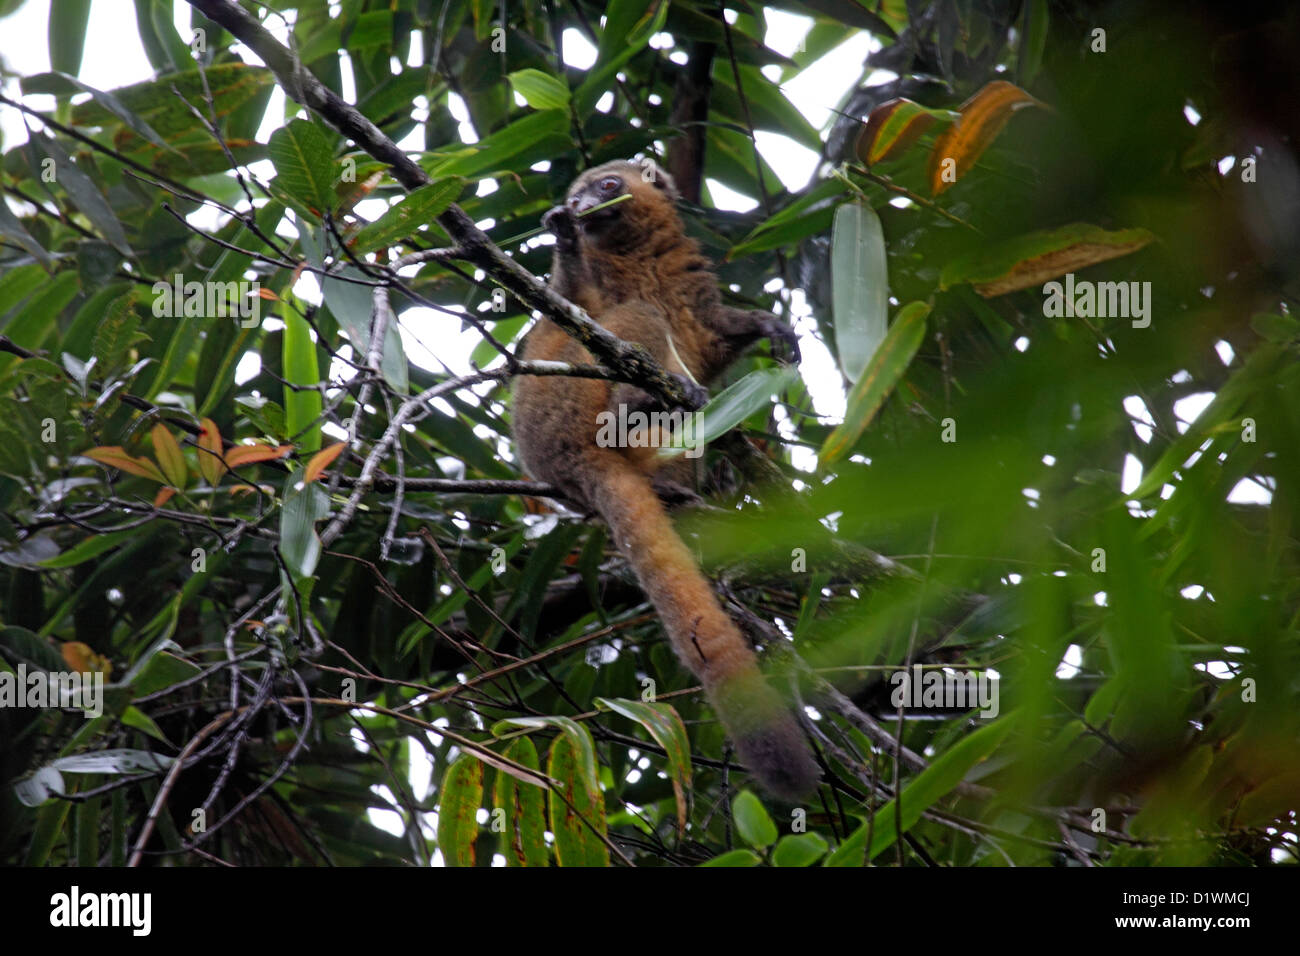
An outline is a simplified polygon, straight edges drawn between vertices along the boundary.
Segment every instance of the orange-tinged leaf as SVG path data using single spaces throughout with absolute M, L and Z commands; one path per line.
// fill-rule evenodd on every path
M 967 173 L 1004 127 L 1015 112 L 1026 107 L 1043 105 L 1035 98 L 1014 84 L 998 80 L 986 85 L 960 107 L 957 119 L 937 137 L 930 157 L 928 177 L 932 194 L 938 195 Z M 949 169 L 952 174 L 944 176 Z
M 151 459 L 132 457 L 120 446 L 102 446 L 91 449 L 85 453 L 87 457 L 125 472 L 166 484 L 168 479 Z
M 1139 228 L 1109 231 L 1088 223 L 1074 223 L 1054 229 L 1038 231 L 980 247 L 974 253 L 951 260 L 941 271 L 940 288 L 944 290 L 968 281 L 982 297 L 988 298 L 1027 288 L 1040 286 L 1047 281 L 1141 249 L 1156 238 L 1150 231 Z
M 855 149 L 857 155 L 867 167 L 879 162 L 897 158 L 939 119 L 950 120 L 957 115 L 949 111 L 931 110 L 905 98 L 896 98 L 881 104 L 872 111 L 859 134 Z
M 112 665 L 106 658 L 95 653 L 87 644 L 77 641 L 69 641 L 63 643 L 60 649 L 63 659 L 68 666 L 70 670 L 83 673 L 99 672 L 107 676 L 111 673 Z
M 168 483 L 177 488 L 186 487 L 188 476 L 188 469 L 179 445 L 174 437 L 164 425 L 156 424 L 151 432 L 155 455 Z
M 280 458 L 285 456 L 293 450 L 293 445 L 284 445 L 274 446 L 259 443 L 252 445 L 240 445 L 226 452 L 225 459 L 229 467 L 233 469 L 248 464 Z
M 153 501 L 153 505 L 156 509 L 162 507 L 175 494 L 177 489 L 171 486 L 165 486 L 159 490 Z
M 304 483 L 309 483 L 317 479 L 324 471 L 339 455 L 345 447 L 347 443 L 339 442 L 326 448 L 312 456 L 305 470 L 303 479 Z
M 197 460 L 200 473 L 210 486 L 216 487 L 227 468 L 222 455 L 222 441 L 218 426 L 209 418 L 202 418 L 197 444 L 199 448 Z
M 273 301 L 279 301 L 279 298 L 275 292 L 269 289 L 263 287 L 259 287 L 254 294 L 263 299 Z

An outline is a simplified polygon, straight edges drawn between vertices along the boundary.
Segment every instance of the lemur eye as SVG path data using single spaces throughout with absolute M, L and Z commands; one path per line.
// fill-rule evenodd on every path
M 598 186 L 599 190 L 605 194 L 612 194 L 621 186 L 622 182 L 618 177 L 607 177 L 599 181 Z
M 576 209 L 579 203 L 579 198 L 576 196 L 569 198 L 568 203 L 569 206 Z

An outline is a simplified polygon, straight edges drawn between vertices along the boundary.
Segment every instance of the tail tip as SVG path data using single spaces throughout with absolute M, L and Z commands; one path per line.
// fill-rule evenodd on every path
M 764 791 L 775 797 L 794 803 L 811 795 L 820 783 L 821 773 L 793 719 L 785 714 L 785 719 L 776 721 L 773 725 L 738 736 L 735 743 L 740 756 Z

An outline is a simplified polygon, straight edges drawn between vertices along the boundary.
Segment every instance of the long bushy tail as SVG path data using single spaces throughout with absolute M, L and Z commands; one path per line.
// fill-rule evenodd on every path
M 611 451 L 585 493 L 610 527 L 619 548 L 628 559 L 664 625 L 676 654 L 701 681 L 728 735 L 742 759 L 766 790 L 777 796 L 793 800 L 810 795 L 821 776 L 795 718 L 775 690 L 765 681 L 752 650 L 721 605 L 688 549 L 677 533 L 646 476 L 617 452 Z

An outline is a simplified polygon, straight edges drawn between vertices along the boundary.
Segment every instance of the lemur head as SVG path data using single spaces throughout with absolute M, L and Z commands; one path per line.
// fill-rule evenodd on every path
M 590 169 L 577 178 L 570 187 L 566 200 L 567 207 L 577 216 L 579 230 L 585 240 L 598 246 L 623 245 L 664 228 L 681 228 L 674 206 L 678 194 L 671 176 L 651 160 L 640 162 L 614 161 Z M 633 197 L 594 212 L 587 211 L 626 194 Z

